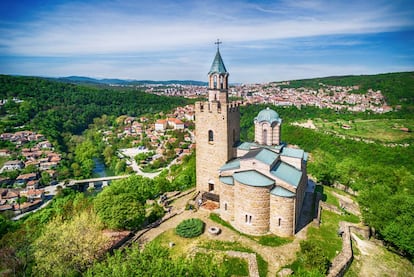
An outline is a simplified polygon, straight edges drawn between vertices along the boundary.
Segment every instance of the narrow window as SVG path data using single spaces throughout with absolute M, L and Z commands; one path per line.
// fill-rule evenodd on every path
M 220 76 L 220 89 L 223 89 L 224 88 L 223 83 L 223 76 Z
M 263 130 L 263 144 L 266 145 L 267 145 L 267 129 Z
M 214 184 L 213 183 L 209 183 L 209 191 L 213 191 L 214 189 Z
M 247 224 L 248 220 L 248 215 L 246 213 L 245 217 L 245 221 Z
M 214 141 L 214 135 L 212 130 L 209 130 L 208 133 L 208 141 L 210 142 Z
M 278 221 L 278 226 L 281 226 L 281 218 L 279 218 Z
M 227 203 L 224 203 L 224 210 L 227 211 Z
M 250 224 L 252 220 L 252 216 L 250 214 L 249 218 L 249 222 Z
M 215 74 L 213 78 L 214 80 L 214 89 L 217 89 L 217 77 Z

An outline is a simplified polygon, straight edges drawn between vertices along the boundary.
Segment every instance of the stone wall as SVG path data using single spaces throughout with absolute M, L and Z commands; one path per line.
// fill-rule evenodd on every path
M 235 221 L 234 222 L 235 228 L 244 233 L 252 235 L 259 235 L 266 234 L 269 230 L 270 204 L 270 193 L 269 193 L 271 186 L 265 187 L 257 187 L 241 184 L 235 181 L 234 190 L 234 210 L 235 208 L 234 217 Z
M 328 277 L 339 277 L 343 276 L 349 267 L 352 262 L 353 258 L 352 245 L 350 232 L 349 225 L 351 223 L 344 222 L 340 222 L 340 230 L 343 231 L 342 236 L 342 249 L 340 253 L 335 257 L 329 270 Z
M 328 275 L 330 277 L 343 277 L 353 260 L 353 252 L 352 247 L 351 232 L 355 232 L 361 235 L 366 239 L 369 239 L 371 234 L 369 226 L 362 226 L 358 224 L 351 223 L 342 221 L 339 225 L 339 231 L 342 237 L 342 249 L 340 253 L 336 256 L 332 262 Z M 332 212 L 341 214 L 342 211 L 335 206 L 325 203 L 319 200 L 319 210 L 317 223 L 319 227 L 321 209 L 332 211 Z M 317 197 L 317 200 L 320 199 L 320 193 Z
M 232 146 L 240 139 L 240 120 L 239 103 L 197 102 L 195 106 L 196 127 L 195 131 L 196 135 L 196 161 L 197 189 L 200 191 L 209 191 L 209 182 L 214 184 L 214 189 L 213 193 L 220 194 L 219 188 L 218 169 L 229 160 L 235 157 L 235 151 Z M 213 141 L 209 141 L 209 131 L 213 131 Z
M 294 204 L 295 198 L 286 198 L 278 196 L 272 195 L 270 197 L 270 215 L 271 213 L 270 222 L 270 232 L 279 236 L 285 237 L 294 235 Z M 279 218 L 280 220 L 280 226 L 279 223 Z
M 225 220 L 229 222 L 233 221 L 234 219 L 234 185 L 230 185 L 222 183 L 221 182 L 220 208 L 220 216 Z

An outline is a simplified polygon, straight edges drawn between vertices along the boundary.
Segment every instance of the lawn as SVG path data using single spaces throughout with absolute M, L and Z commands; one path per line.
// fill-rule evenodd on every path
M 406 119 L 389 119 L 361 120 L 359 119 L 350 121 L 340 120 L 332 122 L 321 120 L 323 119 L 314 119 L 313 122 L 319 131 L 326 132 L 335 133 L 339 135 L 344 135 L 349 137 L 353 137 L 387 143 L 396 142 L 394 143 L 410 142 L 414 141 L 414 120 Z M 405 132 L 400 130 L 400 128 L 408 128 L 412 132 Z M 344 124 L 350 126 L 350 129 L 343 129 Z
M 194 238 L 183 238 L 175 234 L 175 229 L 166 231 L 153 240 L 154 242 L 168 248 L 173 258 L 177 259 L 181 259 L 182 257 L 194 252 L 196 248 L 200 248 L 223 251 L 231 250 L 251 253 L 255 253 L 253 250 L 237 242 L 228 242 L 215 240 L 211 240 L 205 233 L 198 237 Z M 223 256 L 223 263 L 231 267 L 227 267 L 231 270 L 231 275 L 240 276 L 245 276 L 249 274 L 241 274 L 247 267 L 247 260 L 230 257 L 218 253 L 218 257 Z M 260 276 L 267 276 L 268 264 L 260 255 L 256 253 L 257 260 Z M 170 247 L 170 243 L 174 243 L 174 246 Z

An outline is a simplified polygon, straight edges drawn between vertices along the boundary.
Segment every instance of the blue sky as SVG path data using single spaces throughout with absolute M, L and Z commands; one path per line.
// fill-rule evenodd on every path
M 0 5 L 0 73 L 52 77 L 77 75 L 99 78 L 148 79 L 157 80 L 188 79 L 205 81 L 216 50 L 214 42 L 218 37 L 222 42 L 220 51 L 230 76 L 230 82 L 247 83 L 275 81 L 349 74 L 371 74 L 414 70 L 414 0 L 375 1 L 344 1 L 328 0 L 308 1 L 304 0 L 252 1 L 181 0 L 177 1 L 90 0 L 86 1 L 42 0 L 1 0 Z

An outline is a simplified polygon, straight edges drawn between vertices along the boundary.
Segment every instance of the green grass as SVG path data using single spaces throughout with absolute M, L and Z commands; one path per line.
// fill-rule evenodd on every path
M 249 270 L 247 261 L 245 259 L 234 257 L 225 256 L 223 263 L 224 266 L 230 270 L 230 272 L 229 272 L 231 276 L 248 276 L 249 274 Z
M 339 226 L 340 221 L 344 220 L 344 216 L 341 216 L 329 211 L 325 210 L 322 213 L 321 224 L 319 228 L 315 227 L 309 227 L 308 232 L 308 240 L 312 240 L 317 242 L 323 249 L 328 258 L 331 260 L 341 251 L 342 245 L 342 239 L 337 233 Z
M 288 238 L 282 238 L 275 235 L 254 236 L 245 234 L 240 232 L 234 228 L 231 224 L 224 220 L 218 215 L 213 213 L 211 213 L 209 217 L 211 220 L 238 233 L 239 234 L 252 240 L 264 246 L 268 246 L 275 247 L 288 243 L 292 242 L 292 239 Z
M 262 256 L 257 253 L 256 253 L 251 249 L 247 247 L 246 247 L 238 242 L 232 242 L 220 241 L 213 240 L 209 241 L 206 241 L 199 245 L 202 247 L 208 249 L 225 251 L 230 250 L 250 253 L 254 253 L 256 254 L 257 264 L 258 264 L 259 276 L 263 277 L 267 276 L 268 268 L 268 263 L 264 260 Z
M 3 167 L 4 163 L 10 159 L 7 157 L 0 157 L 0 168 Z
M 414 141 L 414 132 L 407 133 L 400 130 L 401 127 L 409 128 L 412 132 L 414 129 L 414 120 L 410 119 L 382 119 L 364 120 L 358 119 L 350 121 L 341 120 L 329 122 L 324 121 L 321 119 L 315 119 L 314 123 L 318 130 L 325 132 L 325 131 L 347 136 L 351 137 L 355 137 L 387 143 L 394 142 Z M 344 124 L 351 126 L 351 129 L 346 130 L 341 127 Z

